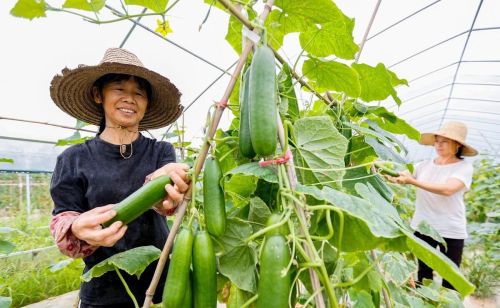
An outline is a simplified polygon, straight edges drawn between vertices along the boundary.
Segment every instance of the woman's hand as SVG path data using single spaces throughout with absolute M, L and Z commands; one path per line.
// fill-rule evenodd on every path
M 71 227 L 71 232 L 78 238 L 93 246 L 99 246 L 110 247 L 114 246 L 116 242 L 122 238 L 127 230 L 127 226 L 120 221 L 115 222 L 107 228 L 103 228 L 101 224 L 111 219 L 116 215 L 116 211 L 112 210 L 113 204 L 95 208 L 84 213 L 83 213 L 76 218 Z
M 413 184 L 415 180 L 415 179 L 411 173 L 407 171 L 401 171 L 403 172 L 399 172 L 399 176 L 398 177 L 394 177 L 386 175 L 384 175 L 390 182 L 400 184 Z
M 155 178 L 162 175 L 166 175 L 170 177 L 170 178 L 174 184 L 166 184 L 165 188 L 168 195 L 166 199 L 162 202 L 162 207 L 169 213 L 173 213 L 178 205 L 182 201 L 184 197 L 184 193 L 188 190 L 190 180 L 188 174 L 189 169 L 189 165 L 182 163 L 170 163 L 157 170 L 152 174 L 151 179 Z

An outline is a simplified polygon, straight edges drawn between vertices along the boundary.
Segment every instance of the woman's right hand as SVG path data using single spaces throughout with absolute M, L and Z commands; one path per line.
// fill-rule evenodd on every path
M 116 221 L 107 228 L 103 228 L 101 224 L 111 219 L 116 215 L 116 211 L 112 210 L 113 204 L 95 208 L 79 215 L 72 224 L 71 229 L 73 235 L 93 246 L 98 246 L 111 247 L 115 245 L 115 243 L 123 237 L 127 229 L 127 225 L 125 225 L 120 221 Z

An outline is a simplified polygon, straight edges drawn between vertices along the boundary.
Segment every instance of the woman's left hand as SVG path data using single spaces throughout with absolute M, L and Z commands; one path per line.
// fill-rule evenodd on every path
M 174 184 L 168 184 L 164 187 L 168 195 L 166 199 L 162 202 L 162 206 L 164 210 L 166 210 L 167 214 L 173 214 L 176 208 L 182 201 L 184 197 L 184 193 L 188 190 L 190 180 L 188 174 L 189 169 L 189 165 L 182 163 L 170 163 L 157 170 L 152 174 L 151 179 L 153 179 L 159 176 L 164 175 L 168 175 Z
M 384 175 L 390 182 L 400 184 L 412 184 L 413 180 L 414 182 L 414 178 L 413 176 L 410 172 L 406 171 L 401 171 L 403 172 L 400 172 L 398 177 L 394 177 L 386 175 Z

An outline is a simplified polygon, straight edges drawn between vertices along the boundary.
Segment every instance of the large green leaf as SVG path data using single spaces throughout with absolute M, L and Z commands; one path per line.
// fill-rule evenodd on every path
M 433 228 L 426 220 L 422 220 L 417 226 L 416 231 L 422 234 L 426 235 L 430 237 L 436 241 L 444 245 L 445 249 L 447 249 L 447 244 L 445 240 L 443 238 L 438 232 L 438 231 Z
M 342 242 L 342 250 L 347 251 L 352 251 L 373 249 L 386 241 L 399 238 L 403 235 L 394 221 L 379 208 L 360 198 L 341 192 L 329 187 L 318 188 L 310 186 L 304 186 L 299 184 L 296 190 L 310 196 L 317 200 L 331 204 L 339 208 L 344 214 L 344 234 Z M 338 215 L 335 214 L 336 221 L 332 224 L 338 229 Z M 336 239 L 339 230 L 336 228 L 334 235 Z M 338 241 L 334 239 L 334 244 Z M 357 239 L 354 242 L 353 238 Z
M 254 248 L 247 245 L 242 245 L 235 247 L 219 258 L 219 268 L 221 273 L 229 278 L 238 288 L 252 293 L 256 292 L 257 281 L 255 273 L 256 259 Z
M 357 193 L 365 200 L 378 208 L 378 210 L 382 212 L 389 217 L 394 221 L 398 222 L 400 224 L 404 224 L 398 213 L 396 209 L 384 198 L 381 195 L 374 186 L 372 186 L 368 181 L 367 183 L 357 182 L 354 187 Z
M 388 143 L 383 144 L 376 139 L 368 136 L 365 136 L 365 142 L 370 145 L 381 159 L 389 161 L 397 162 L 397 163 L 405 165 L 407 163 L 406 160 L 393 150 L 391 147 L 387 146 Z
M 14 160 L 13 159 L 5 158 L 0 158 L 0 163 L 14 163 Z
M 239 220 L 234 218 L 227 219 L 225 234 L 222 235 L 221 240 L 224 250 L 223 252 L 226 253 L 238 246 L 241 246 L 245 244 L 245 240 L 254 232 L 250 224 L 244 221 Z
M 85 142 L 85 141 L 94 138 L 92 137 L 81 137 L 81 135 L 79 131 L 75 131 L 74 134 L 67 138 L 63 139 L 59 139 L 56 144 L 56 146 L 62 146 L 78 144 Z
M 261 179 L 271 183 L 278 183 L 278 178 L 276 174 L 276 169 L 272 166 L 261 167 L 258 162 L 253 162 L 241 165 L 229 171 L 226 175 L 244 174 L 242 175 L 254 176 Z
M 413 127 L 404 120 L 398 117 L 393 113 L 388 111 L 385 107 L 379 106 L 368 106 L 363 104 L 359 102 L 353 103 L 353 107 L 364 115 L 368 118 L 375 122 L 382 128 L 389 132 L 397 134 L 403 134 L 407 136 L 407 137 L 416 141 L 419 141 L 420 137 L 420 132 Z
M 125 0 L 126 5 L 137 5 L 148 8 L 149 9 L 157 13 L 161 13 L 161 12 L 165 11 L 167 4 L 168 4 L 168 0 Z
M 464 276 L 460 271 L 458 267 L 443 254 L 415 236 L 411 232 L 401 229 L 407 236 L 407 244 L 410 249 L 420 260 L 439 273 L 439 275 L 451 283 L 454 288 L 464 296 L 472 293 L 475 288 Z
M 104 0 L 66 0 L 63 5 L 63 8 L 70 8 L 87 11 L 94 12 L 99 12 L 104 6 L 106 1 Z
M 2 240 L 0 238 L 0 253 L 5 254 L 11 253 L 15 248 L 16 246 L 12 243 L 8 241 Z
M 321 183 L 325 185 L 337 186 L 344 174 L 344 157 L 347 147 L 348 140 L 339 133 L 331 121 L 330 117 L 325 116 L 317 117 L 303 118 L 296 121 L 295 126 L 295 130 L 297 138 L 296 148 L 294 150 L 294 159 L 297 166 L 314 169 L 310 170 L 298 169 L 297 173 L 300 179 L 303 184 L 314 184 Z
M 385 182 L 379 175 L 373 175 L 366 170 L 368 169 L 361 167 L 347 170 L 342 183 L 343 187 L 351 194 L 358 196 L 360 196 L 356 190 L 354 186 L 358 183 L 370 184 L 383 198 L 389 201 L 392 201 L 394 195 L 392 191 L 389 187 Z
M 344 17 L 332 18 L 330 22 L 324 23 L 319 26 L 313 25 L 310 26 L 307 31 L 301 33 L 299 37 L 301 47 L 311 55 L 319 57 L 327 57 L 333 55 L 343 59 L 353 59 L 359 48 L 354 42 L 352 32 L 354 25 L 354 20 Z
M 18 0 L 14 7 L 12 8 L 10 12 L 13 16 L 30 19 L 31 20 L 35 18 L 46 17 L 45 11 L 46 3 L 44 0 L 39 1 L 35 0 Z
M 398 105 L 402 103 L 401 102 L 394 88 L 392 74 L 384 65 L 380 63 L 375 67 L 370 66 L 366 64 L 361 64 L 353 63 L 352 68 L 356 70 L 360 77 L 361 91 L 360 98 L 366 102 L 377 101 L 383 100 L 390 96 L 391 96 Z
M 109 271 L 113 271 L 117 268 L 125 271 L 130 275 L 135 275 L 139 278 L 148 265 L 159 258 L 161 251 L 157 248 L 153 246 L 140 246 L 114 255 L 97 264 L 88 271 L 82 275 L 82 280 L 87 282 L 95 277 L 99 277 Z
M 315 58 L 309 58 L 304 63 L 302 67 L 302 74 L 306 76 L 310 84 L 319 92 L 330 91 L 342 92 L 351 97 L 359 97 L 361 89 L 359 79 L 357 72 L 348 66 L 342 63 L 334 61 L 328 61 Z
M 299 108 L 295 91 L 294 87 L 294 83 L 292 79 L 291 70 L 288 64 L 284 63 L 278 77 L 278 87 L 280 95 L 280 105 L 286 105 L 286 114 L 294 121 L 300 117 Z
M 234 206 L 238 208 L 248 204 L 250 197 L 254 192 L 257 186 L 257 178 L 253 176 L 248 176 L 241 174 L 234 174 L 230 179 L 225 182 L 224 186 L 226 194 L 231 197 L 233 202 Z
M 385 253 L 380 262 L 381 266 L 382 264 L 383 271 L 389 279 L 399 286 L 403 285 L 409 280 L 413 273 L 417 270 L 417 266 L 414 261 L 406 259 L 403 254 L 395 253 Z
M 268 219 L 271 215 L 271 212 L 268 207 L 259 197 L 255 197 L 250 200 L 250 208 L 248 218 L 248 220 L 254 224 L 252 224 L 254 231 L 256 231 L 262 228 L 266 225 Z

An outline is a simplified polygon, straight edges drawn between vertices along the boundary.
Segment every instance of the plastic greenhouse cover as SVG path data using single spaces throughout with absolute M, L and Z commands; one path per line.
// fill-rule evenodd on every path
M 381 2 L 359 61 L 372 65 L 382 62 L 399 76 L 409 81 L 409 87 L 403 86 L 396 89 L 404 104 L 398 107 L 390 100 L 379 102 L 423 132 L 437 130 L 443 122 L 451 119 L 464 121 L 469 128 L 468 142 L 483 154 L 498 158 L 500 146 L 500 0 L 451 1 L 408 1 L 386 0 Z M 0 82 L 5 89 L 0 116 L 50 122 L 74 126 L 75 120 L 58 110 L 50 98 L 48 88 L 51 78 L 64 67 L 74 68 L 79 64 L 96 64 L 106 48 L 120 45 L 133 25 L 129 22 L 97 26 L 67 15 L 52 13 L 46 18 L 29 21 L 12 17 L 8 13 L 14 2 L 1 1 L 0 6 L 0 24 L 6 29 L 0 52 L 4 60 Z M 186 106 L 194 102 L 193 107 L 186 112 L 187 140 L 199 143 L 208 107 L 221 97 L 229 79 L 224 73 L 238 58 L 224 39 L 227 16 L 218 10 L 212 10 L 208 19 L 199 32 L 198 27 L 205 17 L 208 7 L 201 1 L 181 1 L 171 13 L 170 22 L 174 32 L 169 34 L 167 42 L 144 28 L 137 27 L 123 46 L 135 52 L 148 67 L 169 77 L 183 93 L 181 103 Z M 54 127 L 0 120 L 0 136 L 48 140 L 54 141 L 71 135 L 72 131 Z M 356 43 L 361 42 L 378 0 L 362 1 L 339 0 L 334 3 L 356 22 L 354 33 Z M 415 161 L 433 156 L 433 150 L 402 138 L 410 150 L 409 161 Z M 154 19 L 143 18 L 140 23 L 151 28 L 157 26 Z M 22 153 L 22 149 L 36 144 L 22 142 L 12 146 Z M 7 141 L 0 139 L 0 156 L 4 155 Z M 206 60 L 202 60 L 175 46 L 173 42 Z M 219 80 L 202 95 L 203 90 L 222 74 Z M 222 126 L 230 122 L 231 116 L 225 113 Z M 152 131 L 158 138 L 164 130 Z M 287 40 L 295 40 L 292 34 Z

